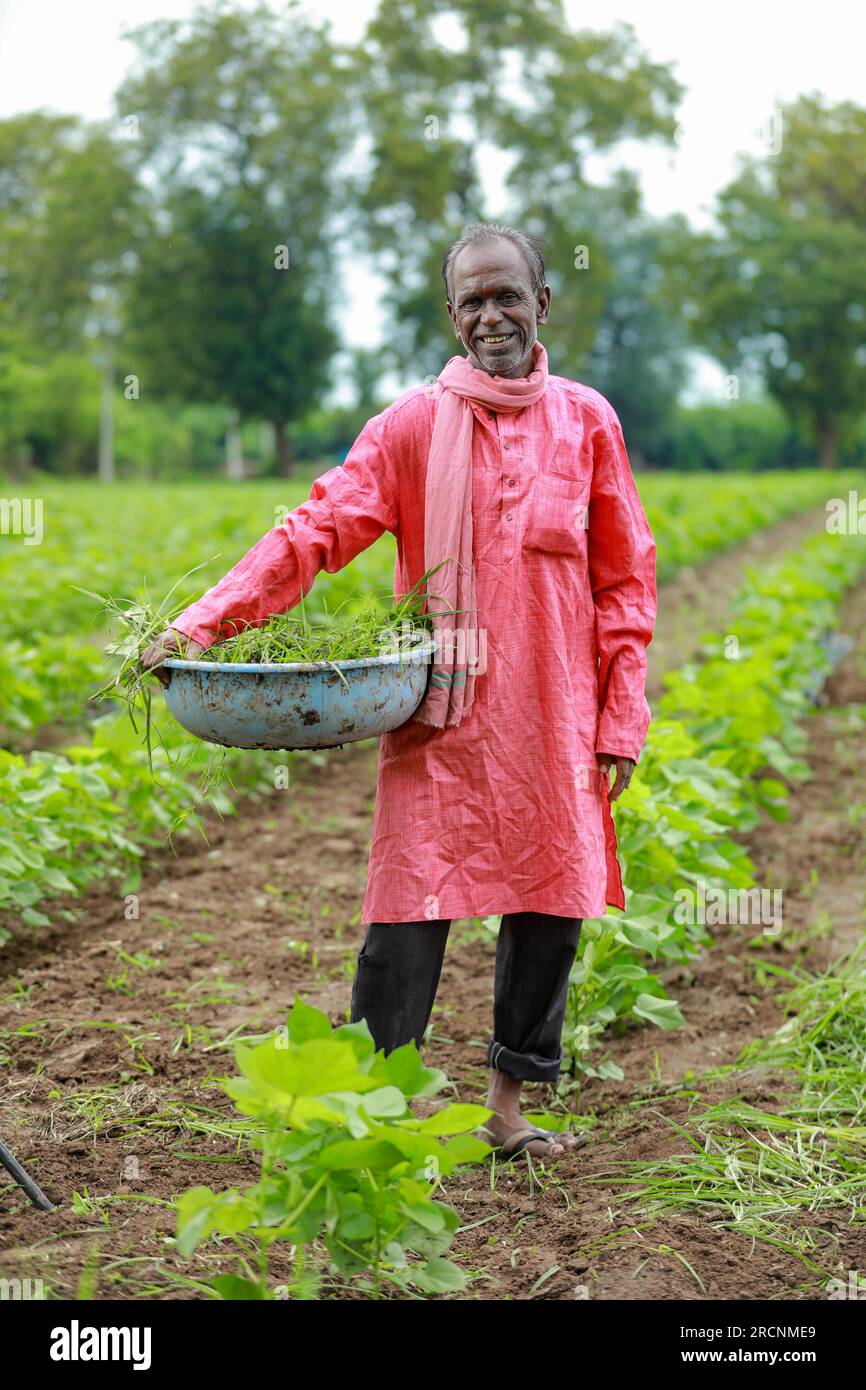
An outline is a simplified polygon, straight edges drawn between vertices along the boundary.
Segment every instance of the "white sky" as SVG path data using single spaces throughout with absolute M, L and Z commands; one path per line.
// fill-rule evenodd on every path
M 612 159 L 594 160 L 589 172 L 597 177 L 614 164 L 624 163 L 639 170 L 647 209 L 656 216 L 683 211 L 696 226 L 708 224 L 714 193 L 734 175 L 737 151 L 760 153 L 767 145 L 774 108 L 807 91 L 818 91 L 831 100 L 866 104 L 866 78 L 863 61 L 866 12 L 850 0 L 823 0 L 819 6 L 802 0 L 735 0 L 707 7 L 690 0 L 566 0 L 566 10 L 573 28 L 607 29 L 620 20 L 633 23 L 640 43 L 654 61 L 675 63 L 674 73 L 687 89 L 678 112 L 682 130 L 675 150 L 635 142 L 622 145 Z M 195 0 L 0 0 L 0 117 L 40 108 L 98 119 L 111 115 L 111 97 L 131 61 L 132 48 L 120 38 L 124 29 L 158 18 L 188 16 L 196 7 Z M 348 285 L 350 307 L 343 327 L 348 343 L 376 343 L 382 336 L 376 278 L 354 266 Z M 332 20 L 339 38 L 358 38 L 376 7 L 375 0 L 317 0 L 305 8 Z M 711 387 L 719 375 L 707 365 L 698 370 L 692 391 Z

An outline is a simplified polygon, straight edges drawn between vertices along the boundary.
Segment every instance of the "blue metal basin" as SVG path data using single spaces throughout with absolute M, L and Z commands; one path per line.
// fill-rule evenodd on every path
M 172 673 L 163 694 L 171 714 L 187 731 L 205 741 L 229 747 L 275 749 L 325 748 L 380 735 L 398 727 L 410 718 L 425 695 L 434 643 L 426 639 L 411 650 L 359 660 L 282 664 L 238 664 L 166 659 L 163 666 Z

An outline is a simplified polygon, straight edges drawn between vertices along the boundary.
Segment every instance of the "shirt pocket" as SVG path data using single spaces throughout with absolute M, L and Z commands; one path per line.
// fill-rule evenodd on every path
M 548 470 L 534 475 L 530 497 L 530 512 L 523 540 L 523 548 L 579 558 L 586 556 L 586 532 L 591 475 L 581 479 Z
M 552 436 L 548 471 L 557 476 L 562 476 L 581 482 L 591 480 L 593 472 L 593 459 L 582 431 L 557 429 Z

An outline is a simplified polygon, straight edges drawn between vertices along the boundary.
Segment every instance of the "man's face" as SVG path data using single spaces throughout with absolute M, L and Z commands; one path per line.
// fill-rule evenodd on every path
M 466 349 L 473 366 L 490 374 L 513 378 L 528 375 L 532 368 L 531 350 L 536 338 L 536 325 L 546 323 L 551 291 L 546 287 L 536 295 L 533 291 L 529 268 L 521 251 L 509 240 L 501 238 L 494 242 L 467 246 L 458 255 L 452 267 L 451 278 L 452 300 L 446 304 L 455 333 Z

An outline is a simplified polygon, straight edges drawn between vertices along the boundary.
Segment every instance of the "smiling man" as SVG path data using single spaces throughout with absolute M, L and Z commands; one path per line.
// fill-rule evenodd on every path
M 656 612 L 655 546 L 632 476 L 618 417 L 604 397 L 588 386 L 551 373 L 536 329 L 547 322 L 551 299 L 540 245 L 523 231 L 494 224 L 474 224 L 448 249 L 443 262 L 447 312 L 465 356 L 452 357 L 432 387 L 413 388 L 365 426 L 344 463 L 314 481 L 310 498 L 261 539 L 223 580 L 183 613 L 142 659 L 154 668 L 189 637 L 194 655 L 241 623 L 260 624 L 297 604 L 320 570 L 338 571 L 388 529 L 397 539 L 395 595 L 406 593 L 432 565 L 447 561 L 429 584 L 437 647 L 427 694 L 415 716 L 380 740 L 375 811 L 362 921 L 368 925 L 352 989 L 351 1018 L 366 1019 L 377 1045 L 388 1051 L 413 1039 L 420 1045 L 432 1010 L 452 919 L 502 914 L 496 949 L 492 1035 L 487 1046 L 489 1135 L 501 1154 L 557 1158 L 579 1146 L 582 1137 L 539 1130 L 520 1116 L 523 1082 L 555 1082 L 560 1072 L 567 988 L 583 920 L 624 904 L 610 805 L 628 785 L 651 718 L 645 696 L 646 656 Z

